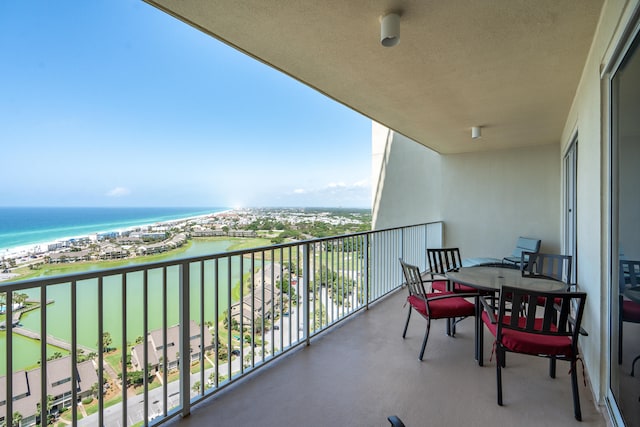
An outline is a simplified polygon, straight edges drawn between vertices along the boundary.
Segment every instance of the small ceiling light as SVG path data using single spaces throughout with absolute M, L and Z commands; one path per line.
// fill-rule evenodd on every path
M 481 127 L 479 126 L 476 126 L 472 127 L 472 139 L 479 139 L 482 137 L 481 132 Z
M 390 13 L 382 17 L 381 22 L 381 34 L 380 38 L 381 44 L 385 47 L 392 47 L 398 44 L 400 40 L 400 15 L 396 13 Z

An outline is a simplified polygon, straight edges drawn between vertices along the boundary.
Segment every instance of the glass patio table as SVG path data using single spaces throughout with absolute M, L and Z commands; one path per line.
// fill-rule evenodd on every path
M 521 270 L 517 269 L 501 267 L 479 267 L 463 267 L 445 274 L 450 283 L 460 283 L 477 289 L 481 291 L 486 291 L 498 293 L 503 285 L 524 289 L 547 292 L 563 291 L 567 289 L 567 285 L 563 282 L 551 279 L 522 276 Z M 481 351 L 480 344 L 479 335 L 482 331 L 483 324 L 481 315 L 482 309 L 478 295 L 475 299 L 476 312 L 475 331 L 475 358 L 481 364 L 479 355 Z
M 564 291 L 567 287 L 565 283 L 551 279 L 522 276 L 522 272 L 518 269 L 498 267 L 463 267 L 455 271 L 448 272 L 446 276 L 451 282 L 460 283 L 484 291 L 493 291 L 498 292 L 503 285 L 530 290 L 547 292 Z

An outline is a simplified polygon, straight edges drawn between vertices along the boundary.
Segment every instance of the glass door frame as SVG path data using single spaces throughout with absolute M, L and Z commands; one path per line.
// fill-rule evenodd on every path
M 617 364 L 611 353 L 614 346 L 613 339 L 617 321 L 613 321 L 612 314 L 618 310 L 612 306 L 618 302 L 618 298 L 612 298 L 613 287 L 618 287 L 618 270 L 617 266 L 619 262 L 618 217 L 618 191 L 619 187 L 617 158 L 618 159 L 617 133 L 614 99 L 615 88 L 614 80 L 633 44 L 640 35 L 640 4 L 633 13 L 627 24 L 627 28 L 623 31 L 616 48 L 601 75 L 603 82 L 606 110 L 603 114 L 604 124 L 606 128 L 606 147 L 602 152 L 609 156 L 603 163 L 609 181 L 605 184 L 610 196 L 607 199 L 608 228 L 605 236 L 607 248 L 606 257 L 606 275 L 607 287 L 605 295 L 607 311 L 606 322 L 606 328 L 609 339 L 604 341 L 607 348 L 605 352 L 606 366 L 605 382 L 606 386 L 605 399 L 605 406 L 612 420 L 616 425 L 623 426 L 624 422 L 611 387 L 611 375 L 614 368 L 613 363 Z

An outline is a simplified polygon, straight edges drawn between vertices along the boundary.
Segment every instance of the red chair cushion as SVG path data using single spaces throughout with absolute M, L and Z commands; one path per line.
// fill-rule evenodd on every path
M 432 319 L 474 316 L 475 312 L 475 305 L 461 297 L 452 297 L 429 301 L 430 316 Z M 427 314 L 424 300 L 414 295 L 410 295 L 407 300 L 411 306 L 424 316 L 427 316 Z M 427 299 L 455 294 L 452 292 L 443 292 L 439 293 L 426 294 Z
M 572 357 L 571 338 L 564 336 L 553 336 L 531 333 L 503 328 L 501 344 L 510 351 L 533 355 L 548 355 Z M 491 323 L 487 313 L 483 311 L 482 319 L 492 334 L 496 337 L 497 331 L 497 323 Z M 535 329 L 541 329 L 543 318 L 539 318 L 535 320 Z M 511 320 L 510 316 L 503 316 L 503 323 L 509 323 Z M 524 326 L 526 322 L 526 318 L 519 318 L 519 325 Z
M 458 283 L 454 283 L 454 293 L 474 293 L 478 292 L 478 289 L 465 285 Z M 447 280 L 439 281 L 432 282 L 432 289 L 436 291 L 443 292 L 447 292 Z
M 622 308 L 622 317 L 624 321 L 636 323 L 640 323 L 640 304 L 629 300 L 624 300 Z
M 555 336 L 530 333 L 508 329 L 502 329 L 502 345 L 511 351 L 533 355 L 544 355 L 563 356 L 569 358 L 573 356 L 573 354 L 570 337 L 564 336 Z
M 435 291 L 443 292 L 447 292 L 447 286 L 448 282 L 445 280 L 441 280 L 443 281 L 438 281 L 432 282 L 432 289 Z

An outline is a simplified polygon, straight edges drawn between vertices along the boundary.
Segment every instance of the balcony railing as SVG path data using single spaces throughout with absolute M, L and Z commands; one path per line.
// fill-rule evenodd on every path
M 442 243 L 442 223 L 438 222 L 205 256 L 5 284 L 0 287 L 4 300 L 4 348 L 0 347 L 0 409 L 0 420 L 8 425 L 31 425 L 60 417 L 76 425 L 140 425 L 159 424 L 178 415 L 188 415 L 192 406 L 298 346 L 308 345 L 313 337 L 393 291 L 402 281 L 398 257 L 425 268 L 425 249 Z

